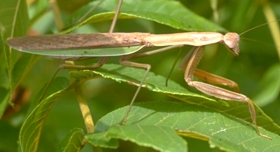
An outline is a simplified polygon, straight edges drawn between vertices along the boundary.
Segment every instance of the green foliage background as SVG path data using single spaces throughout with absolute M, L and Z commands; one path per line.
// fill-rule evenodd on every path
M 200 69 L 231 79 L 238 83 L 240 87 L 240 92 L 251 98 L 276 124 L 280 124 L 280 101 L 279 97 L 280 77 L 279 51 L 277 54 L 280 44 L 275 47 L 271 33 L 276 33 L 275 29 L 270 29 L 267 25 L 253 30 L 240 37 L 253 40 L 249 41 L 241 38 L 240 47 L 241 53 L 237 58 L 227 51 L 222 44 L 206 47 L 204 56 L 199 66 Z M 47 57 L 33 56 L 26 54 L 21 54 L 14 50 L 8 54 L 9 49 L 5 44 L 5 39 L 11 35 L 6 35 L 13 27 L 5 23 L 8 17 L 13 16 L 14 9 L 11 13 L 0 13 L 1 43 L 1 61 L 7 61 L 1 65 L 1 116 L 9 103 L 11 94 L 16 86 L 22 86 L 32 93 L 28 99 L 28 103 L 23 106 L 20 111 L 0 122 L 0 151 L 16 151 L 18 147 L 19 131 L 24 121 L 38 103 L 38 99 L 42 90 L 62 61 L 51 59 Z M 217 9 L 211 9 L 211 5 L 216 2 L 199 0 L 195 1 L 181 0 L 183 6 L 217 25 L 213 27 L 207 24 L 198 24 L 198 18 L 194 17 L 186 21 L 188 14 L 181 14 L 176 17 L 182 18 L 182 23 L 178 25 L 174 23 L 168 26 L 144 17 L 139 19 L 124 15 L 120 18 L 128 18 L 118 20 L 115 32 L 133 32 L 166 33 L 183 32 L 188 30 L 209 31 L 217 31 L 226 32 L 222 29 L 233 32 L 241 33 L 253 27 L 267 22 L 268 16 L 264 16 L 265 8 L 272 9 L 275 16 L 274 21 L 280 16 L 280 3 L 276 1 L 255 0 L 239 1 L 231 1 L 221 0 L 217 2 Z M 131 78 L 125 78 L 140 70 L 133 71 L 133 68 L 127 68 L 128 73 L 105 73 L 109 79 L 99 77 L 88 81 L 82 86 L 83 92 L 91 110 L 94 122 L 97 122 L 100 118 L 113 111 L 124 106 L 128 105 L 137 87 L 123 83 L 119 83 L 113 80 L 118 80 L 123 82 L 132 81 Z M 56 150 L 60 142 L 72 128 L 85 128 L 74 91 L 70 90 L 65 92 L 53 106 L 45 120 L 39 144 L 38 151 L 47 151 Z M 156 75 L 151 77 L 151 82 L 147 85 L 157 86 L 149 90 L 142 88 L 136 102 L 144 104 L 149 101 L 158 102 L 173 101 L 179 104 L 185 99 L 163 94 L 166 88 L 161 88 L 158 82 L 153 82 L 155 77 L 159 75 L 163 81 L 177 56 L 178 48 L 174 50 L 135 60 L 142 63 L 148 63 L 152 65 L 152 72 Z M 53 17 L 48 9 L 49 5 L 47 1 L 37 1 L 27 6 L 31 21 L 23 20 L 28 16 L 23 12 L 19 13 L 15 27 L 14 37 L 24 35 L 27 29 L 36 31 L 41 34 L 57 33 Z M 58 1 L 65 27 L 72 25 L 74 21 L 81 16 L 78 14 L 72 14 L 85 4 L 85 11 L 92 7 L 87 1 L 75 0 L 66 1 Z M 74 33 L 108 32 L 110 25 L 110 12 L 104 15 L 94 16 L 88 20 L 85 26 L 78 25 Z M 188 143 L 188 151 L 206 151 L 229 150 L 214 142 L 210 143 L 208 138 L 191 135 L 182 135 Z M 173 82 L 195 94 L 188 99 L 200 102 L 199 98 L 205 98 L 208 102 L 204 106 L 211 105 L 210 98 L 187 86 L 183 78 L 183 72 L 175 68 L 171 76 L 171 87 Z M 149 148 L 126 141 L 120 140 L 119 152 L 128 149 L 136 151 L 152 151 L 156 147 Z M 0 11 L 4 12 L 10 8 L 22 8 L 18 10 L 24 11 L 24 1 L 16 0 L 10 1 L 0 0 Z M 49 89 L 49 94 L 58 90 L 57 86 L 62 86 L 65 79 L 54 81 L 54 87 Z M 103 74 L 110 67 L 110 63 L 117 64 L 119 58 L 111 58 L 107 66 L 99 71 Z M 74 73 L 70 74 L 77 79 L 83 79 L 80 77 L 95 77 L 88 73 Z M 68 70 L 60 71 L 59 76 L 69 78 Z M 223 114 L 228 113 L 220 110 L 230 108 L 225 106 L 219 106 L 217 111 Z M 82 64 L 96 63 L 96 59 L 83 62 Z M 192 48 L 187 46 L 182 49 L 183 54 Z M 190 22 L 186 25 L 195 25 L 193 30 L 190 26 L 181 27 L 186 22 Z M 90 151 L 91 147 L 87 145 L 82 151 Z M 108 122 L 106 116 L 99 124 Z M 82 131 L 78 129 L 73 131 L 80 135 Z M 246 116 L 230 115 L 241 119 Z M 154 120 L 163 118 L 159 116 L 150 119 Z M 273 124 L 261 125 L 269 128 Z M 154 130 L 165 130 L 163 126 Z M 187 118 L 179 121 L 182 122 L 191 116 L 183 115 Z M 148 8 L 150 6 L 143 6 L 139 10 Z M 202 112 L 197 119 L 206 114 Z M 154 18 L 167 19 L 162 16 Z M 154 6 L 149 9 L 160 9 Z M 217 148 L 212 150 L 209 145 Z M 274 138 L 274 140 L 279 140 L 279 136 Z M 248 148 L 241 151 L 250 151 Z M 248 117 L 246 122 L 251 122 Z M 279 133 L 279 129 L 273 133 Z M 111 151 L 110 148 L 103 151 Z M 154 90 L 158 87 L 159 92 Z M 190 123 L 197 121 L 193 119 Z M 224 27 L 219 29 L 215 27 Z M 184 54 L 179 60 L 183 58 Z

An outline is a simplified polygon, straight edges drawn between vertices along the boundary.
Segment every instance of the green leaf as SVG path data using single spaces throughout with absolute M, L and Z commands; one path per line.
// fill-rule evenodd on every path
M 227 31 L 222 28 L 215 24 L 214 24 L 194 13 L 185 7 L 179 2 L 175 1 L 158 0 L 148 1 L 139 0 L 137 1 L 125 1 L 122 3 L 121 12 L 118 19 L 139 18 L 143 18 L 141 19 L 149 20 L 172 27 L 178 29 L 189 31 Z M 81 8 L 70 17 L 65 25 L 67 27 L 77 24 L 72 28 L 65 31 L 66 33 L 81 26 L 85 24 L 92 23 L 109 20 L 113 18 L 114 14 L 113 9 L 114 11 L 117 5 L 117 1 L 105 1 L 94 10 L 87 15 L 87 18 L 82 21 L 79 21 L 81 18 L 83 16 L 97 4 L 97 2 L 94 2 Z
M 280 78 L 279 80 L 280 72 L 280 64 L 276 64 L 268 69 L 268 70 L 264 76 L 264 77 L 262 80 L 260 88 L 261 88 L 259 92 L 254 98 L 255 103 L 260 106 L 264 106 L 269 104 L 275 100 L 279 96 L 280 88 Z
M 84 137 L 84 131 L 80 128 L 75 128 L 71 130 L 70 130 L 66 136 L 64 137 L 56 151 L 59 152 L 74 152 L 81 151 L 81 149 L 84 145 L 83 141 Z
M 17 51 L 13 50 L 7 46 L 6 41 L 7 38 L 12 37 L 25 35 L 27 29 L 28 21 L 26 1 L 22 0 L 1 0 L 0 3 L 0 29 L 1 33 L 0 46 L 1 51 L 0 52 L 0 58 L 1 62 L 0 69 L 0 87 L 6 90 L 5 98 L 1 98 L 5 100 L 0 100 L 0 119 L 4 111 L 11 99 L 11 95 L 13 90 L 19 82 L 19 78 L 25 70 L 27 66 L 26 64 L 21 66 L 18 68 L 16 64 L 20 58 L 21 54 Z M 15 73 L 14 69 L 18 70 Z
M 135 143 L 141 146 L 151 147 L 155 149 L 155 150 L 164 151 L 170 151 L 170 152 L 174 151 L 178 152 L 182 151 L 183 152 L 187 151 L 186 143 L 185 142 L 181 137 L 177 136 L 176 132 L 172 129 L 169 127 L 165 127 L 150 125 L 139 125 L 135 124 L 137 125 L 130 125 L 114 126 L 109 129 L 105 134 L 103 134 L 102 138 L 107 139 L 107 140 L 112 138 L 115 139 L 127 140 Z M 102 146 L 97 143 L 94 142 L 101 139 L 100 138 L 99 133 L 97 137 L 95 134 L 91 134 L 86 136 L 90 143 L 91 143 L 96 146 Z
M 119 145 L 117 140 L 116 139 L 108 138 L 107 139 L 107 135 L 108 133 L 106 132 L 101 132 L 99 133 L 89 134 L 84 137 L 88 140 L 88 142 L 91 144 L 95 146 L 97 146 L 107 148 L 117 148 Z
M 256 133 L 254 126 L 248 124 L 241 120 L 223 113 L 220 113 L 210 108 L 206 108 L 201 106 L 192 105 L 185 103 L 181 103 L 174 101 L 169 102 L 145 102 L 134 104 L 128 117 L 127 125 L 121 126 L 117 126 L 122 122 L 123 116 L 127 109 L 126 107 L 113 111 L 102 118 L 97 122 L 96 129 L 96 133 L 104 132 L 109 133 L 104 136 L 106 137 L 110 137 L 111 128 L 122 128 L 121 130 L 115 131 L 113 136 L 122 137 L 123 140 L 127 139 L 139 144 L 142 142 L 138 138 L 139 134 L 142 135 L 139 131 L 136 131 L 129 136 L 122 136 L 123 133 L 129 132 L 130 128 L 124 126 L 133 126 L 132 129 L 140 126 L 146 129 L 143 134 L 149 134 L 154 131 L 155 127 L 165 127 L 175 129 L 178 135 L 210 141 L 209 142 L 211 148 L 217 147 L 222 150 L 229 151 L 263 151 L 267 149 L 270 151 L 277 151 L 280 147 L 279 143 L 280 139 L 279 135 L 260 128 L 261 133 L 271 136 L 272 140 L 261 137 Z M 166 138 L 159 138 L 156 142 L 165 142 Z M 149 128 L 150 126 L 154 127 Z M 155 143 L 153 143 L 154 147 Z
M 70 71 L 70 75 L 74 78 L 78 80 L 81 79 L 90 79 L 91 77 L 95 77 L 96 74 L 101 75 L 102 77 L 114 80 L 118 82 L 132 83 L 134 82 L 139 83 L 142 79 L 144 75 L 145 71 L 145 70 L 137 68 L 130 67 L 126 67 L 118 64 L 106 64 L 99 68 L 93 71 L 89 70 L 75 71 Z M 204 99 L 215 101 L 215 100 L 190 92 L 180 85 L 177 84 L 172 81 L 171 80 L 167 88 L 165 85 L 165 82 L 166 78 L 161 76 L 156 75 L 151 72 L 150 71 L 145 81 L 146 87 L 150 90 L 156 92 L 172 94 L 190 96 L 201 98 L 206 98 Z
M 19 138 L 19 142 L 21 150 L 25 152 L 26 151 L 30 152 L 31 151 L 36 151 L 38 145 L 39 139 L 43 125 L 45 119 L 53 105 L 61 95 L 65 93 L 68 87 L 68 80 L 64 78 L 60 77 L 55 79 L 54 82 L 56 89 L 60 90 L 56 92 L 45 99 L 37 105 L 34 109 L 29 115 L 23 124 L 21 128 Z
M 154 92 L 163 93 L 167 95 L 177 99 L 188 103 L 197 105 L 209 108 L 214 110 L 217 112 L 222 113 L 241 120 L 250 123 L 252 122 L 249 111 L 247 103 L 237 102 L 229 102 L 229 107 L 224 107 L 224 101 L 203 95 L 190 92 L 185 88 L 173 81 L 169 81 L 169 86 L 166 88 L 165 83 L 166 78 L 158 75 L 156 75 L 150 72 L 147 77 L 144 83 L 146 86 L 146 88 Z M 136 68 L 128 67 L 124 67 L 120 65 L 107 64 L 100 68 L 94 71 L 87 70 L 79 71 L 71 71 L 70 74 L 73 78 L 78 79 L 89 79 L 92 77 L 96 77 L 96 74 L 100 75 L 105 78 L 109 78 L 118 82 L 123 82 L 131 84 L 140 82 L 144 76 L 145 70 Z M 255 106 L 256 110 L 257 120 L 258 125 L 270 131 L 280 134 L 279 126 L 274 123 L 259 107 Z
M 8 76 L 9 75 L 9 80 L 13 80 L 13 78 L 10 74 L 11 71 L 13 70 L 14 66 L 20 57 L 21 53 L 17 51 L 13 50 L 7 46 L 6 41 L 7 38 L 15 37 L 20 36 L 26 35 L 28 24 L 28 19 L 26 2 L 23 0 L 4 0 L 0 2 L 0 6 L 1 14 L 3 15 L 0 15 L 1 19 L 0 25 L 1 25 L 3 29 L 1 29 L 1 49 L 2 49 L 1 53 L 6 53 L 0 56 L 4 57 L 2 61 L 8 70 L 9 72 Z M 13 88 L 17 83 L 17 81 L 14 82 L 9 82 L 13 84 Z M 21 69 L 16 69 L 23 73 L 24 69 L 25 68 Z M 15 77 L 20 77 L 16 75 L 15 75 Z

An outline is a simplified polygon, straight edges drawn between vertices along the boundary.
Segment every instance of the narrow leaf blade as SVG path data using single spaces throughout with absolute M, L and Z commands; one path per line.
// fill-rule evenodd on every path
M 157 22 L 158 23 L 173 27 L 173 28 L 180 29 L 188 31 L 224 31 L 226 30 L 210 22 L 196 14 L 192 12 L 181 4 L 180 2 L 163 0 L 155 0 L 151 1 L 124 1 L 121 8 L 121 14 L 119 15 L 119 19 L 136 18 L 140 18 Z M 114 11 L 117 5 L 117 1 L 104 1 L 98 8 L 94 10 L 89 14 L 87 18 L 80 21 L 81 17 L 97 4 L 96 2 L 91 3 L 91 5 L 88 5 L 82 8 L 73 14 L 66 24 L 66 27 L 76 24 L 74 27 L 64 32 L 68 32 L 81 26 L 88 23 L 101 22 L 99 21 L 109 20 L 113 18 L 114 14 L 113 9 Z
M 20 131 L 19 140 L 20 147 L 22 151 L 36 151 L 41 133 L 44 121 L 50 110 L 53 105 L 59 96 L 61 96 L 67 89 L 68 84 L 68 80 L 64 78 L 58 78 L 54 80 L 54 83 L 56 87 L 59 91 L 51 95 L 47 98 L 38 104 L 34 109 L 29 115 L 23 124 Z

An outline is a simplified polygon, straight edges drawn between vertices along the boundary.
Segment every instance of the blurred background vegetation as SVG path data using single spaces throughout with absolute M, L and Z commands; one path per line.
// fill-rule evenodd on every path
M 279 31 L 270 28 L 266 25 L 251 31 L 241 36 L 240 49 L 240 56 L 234 56 L 220 44 L 207 47 L 199 68 L 204 70 L 230 79 L 238 83 L 240 87 L 240 92 L 251 98 L 258 105 L 278 124 L 280 124 L 280 99 L 279 95 L 280 81 L 280 63 L 279 65 L 280 52 L 276 51 L 280 49 L 280 44 L 275 44 L 272 37 L 272 33 L 279 35 Z M 194 1 L 190 0 L 181 0 L 181 3 L 190 10 L 232 32 L 241 33 L 251 28 L 264 23 L 277 23 L 280 16 L 280 3 L 276 0 L 272 1 L 260 0 L 248 0 L 244 1 L 228 0 L 198 0 Z M 38 61 L 30 70 L 21 82 L 22 87 L 27 90 L 28 98 L 27 102 L 18 112 L 11 115 L 4 115 L 5 119 L 0 120 L 0 130 L 5 130 L 0 132 L 0 151 L 16 151 L 19 132 L 20 127 L 25 118 L 27 113 L 31 111 L 37 103 L 34 99 L 38 93 L 49 80 L 57 68 L 61 61 L 52 59 L 45 57 L 41 57 Z M 45 122 L 39 145 L 39 151 L 48 151 L 55 150 L 59 142 L 71 128 L 77 127 L 84 128 L 84 125 L 74 93 L 70 91 L 55 104 Z M 90 106 L 93 118 L 95 122 L 107 113 L 121 107 L 128 105 L 137 87 L 125 84 L 121 84 L 111 80 L 102 78 L 97 78 L 84 84 L 83 88 L 84 94 Z M 141 19 L 127 19 L 123 20 L 118 20 L 115 32 L 135 32 L 166 33 L 183 32 L 183 30 L 173 28 L 153 22 Z M 152 72 L 159 75 L 167 76 L 170 69 L 177 55 L 178 49 L 139 59 L 137 61 L 152 64 Z M 55 28 L 54 20 L 51 12 L 46 10 L 38 20 L 33 20 L 30 30 L 35 31 L 41 34 L 46 34 Z M 59 7 L 64 18 L 82 6 L 87 4 L 90 0 L 70 0 L 68 1 L 58 0 Z M 78 33 L 107 32 L 110 26 L 110 21 L 106 21 L 84 26 L 74 31 Z M 142 89 L 138 97 L 136 102 L 165 100 L 169 100 L 169 97 Z M 49 8 L 48 1 L 45 1 L 45 7 L 39 6 L 39 2 L 35 1 L 28 1 L 28 9 L 31 20 L 38 8 Z M 191 139 L 187 139 L 189 143 L 189 151 L 193 150 L 198 151 L 198 148 L 209 148 L 208 143 Z M 174 80 L 189 89 L 183 78 L 183 72 L 176 67 L 172 74 L 170 79 Z M 136 147 L 140 151 L 148 150 L 128 142 L 121 142 L 120 151 L 125 150 L 121 148 L 128 148 L 132 149 Z M 65 69 L 57 75 L 68 77 L 68 73 Z M 113 63 L 118 63 L 118 58 L 113 58 L 109 61 Z M 190 51 L 191 47 L 183 47 L 183 52 Z M 274 14 L 269 14 L 270 9 Z M 87 151 L 86 147 L 83 151 Z

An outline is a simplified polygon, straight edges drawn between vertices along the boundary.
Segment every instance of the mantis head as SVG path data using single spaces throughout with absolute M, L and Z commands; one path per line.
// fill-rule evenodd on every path
M 239 53 L 239 35 L 236 33 L 226 33 L 224 36 L 224 43 L 229 50 L 235 55 L 238 55 Z

